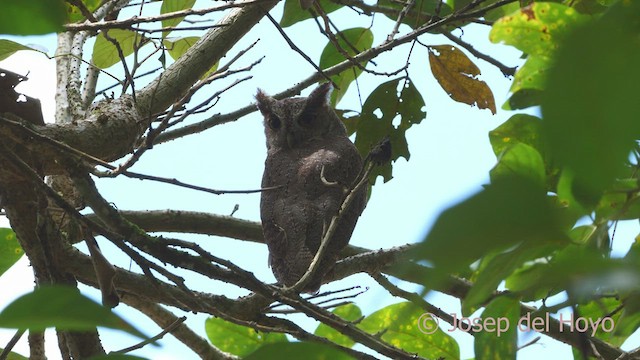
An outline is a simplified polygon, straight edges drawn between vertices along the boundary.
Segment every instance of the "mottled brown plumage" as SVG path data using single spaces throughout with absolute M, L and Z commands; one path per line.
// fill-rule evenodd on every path
M 259 90 L 256 97 L 258 107 L 263 115 L 268 151 L 262 183 L 263 187 L 283 186 L 277 189 L 262 192 L 260 211 L 264 236 L 269 249 L 269 263 L 276 278 L 281 285 L 293 286 L 307 270 L 320 245 L 323 233 L 343 202 L 345 196 L 344 189 L 351 186 L 362 167 L 362 159 L 354 145 L 347 137 L 345 127 L 327 102 L 332 85 L 322 84 L 306 98 L 292 98 L 277 100 Z M 334 265 L 339 253 L 348 243 L 358 218 L 364 208 L 366 200 L 366 190 L 363 186 L 355 200 L 343 215 L 316 274 L 302 291 L 316 292 L 322 283 L 322 278 Z M 324 181 L 320 178 L 324 167 Z

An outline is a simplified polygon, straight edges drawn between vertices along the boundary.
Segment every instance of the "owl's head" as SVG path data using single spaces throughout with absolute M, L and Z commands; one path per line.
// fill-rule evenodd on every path
M 344 126 L 329 104 L 329 98 L 332 88 L 330 82 L 319 85 L 307 98 L 289 98 L 281 100 L 277 100 L 265 94 L 262 90 L 258 90 L 256 97 L 258 108 L 264 117 L 264 123 L 268 149 L 280 149 L 285 148 L 292 149 L 304 147 L 311 141 L 337 135 L 346 135 L 346 131 Z

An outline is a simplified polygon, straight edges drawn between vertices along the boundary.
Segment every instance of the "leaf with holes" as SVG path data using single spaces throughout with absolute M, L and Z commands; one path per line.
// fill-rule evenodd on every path
M 435 78 L 450 97 L 456 101 L 465 103 L 471 105 L 475 104 L 481 109 L 489 109 L 495 115 L 496 109 L 494 98 L 490 89 L 486 83 L 476 78 L 480 73 L 479 68 L 460 50 L 454 46 L 450 45 L 440 45 L 438 46 L 432 46 L 429 52 L 429 59 L 431 70 Z
M 414 124 L 420 123 L 426 116 L 426 112 L 422 110 L 425 105 L 423 98 L 417 89 L 408 78 L 400 78 L 381 84 L 369 95 L 364 104 L 357 126 L 357 132 L 355 144 L 361 154 L 364 158 L 374 146 L 387 136 L 390 140 L 392 149 L 392 160 L 396 160 L 401 156 L 408 160 L 410 156 L 405 135 L 406 131 Z M 378 175 L 382 175 L 385 182 L 392 178 L 392 166 L 390 161 L 384 165 L 374 168 L 369 179 L 374 182 Z M 397 90 L 402 83 L 401 91 Z

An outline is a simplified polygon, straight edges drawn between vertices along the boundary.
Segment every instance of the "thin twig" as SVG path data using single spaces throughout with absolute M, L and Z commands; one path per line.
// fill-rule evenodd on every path
M 316 65 L 314 61 L 305 53 L 295 45 L 275 19 L 268 13 L 266 13 L 266 16 L 269 20 L 276 28 L 281 35 L 285 40 L 290 47 L 299 54 L 310 64 L 314 67 L 319 74 L 334 85 L 334 87 L 338 87 L 331 79 L 328 75 L 326 75 L 322 69 Z
M 132 346 L 119 350 L 111 352 L 110 354 L 125 354 L 132 351 L 139 349 L 147 345 L 155 342 L 161 339 L 168 333 L 172 331 L 181 325 L 187 319 L 184 315 L 173 322 L 173 323 L 164 329 L 158 334 L 152 337 Z
M 488 55 L 482 53 L 477 50 L 470 44 L 465 42 L 460 38 L 455 36 L 448 32 L 443 32 L 443 35 L 453 42 L 464 48 L 476 57 L 485 61 L 495 66 L 502 72 L 505 77 L 510 77 L 514 75 L 518 67 L 509 67 L 505 65 L 496 59 Z

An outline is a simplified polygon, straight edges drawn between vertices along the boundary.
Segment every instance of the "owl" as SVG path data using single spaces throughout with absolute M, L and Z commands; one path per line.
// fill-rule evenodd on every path
M 295 284 L 308 269 L 321 243 L 324 231 L 328 228 L 332 218 L 336 215 L 346 196 L 345 189 L 351 189 L 363 165 L 363 161 L 355 146 L 348 138 L 345 127 L 329 104 L 329 97 L 332 87 L 327 83 L 319 86 L 306 98 L 291 98 L 276 100 L 259 90 L 256 96 L 257 106 L 264 117 L 264 125 L 267 144 L 267 155 L 262 182 L 262 188 L 276 187 L 278 188 L 262 191 L 260 207 L 263 233 L 269 250 L 269 264 L 279 284 L 289 287 Z M 340 252 L 348 243 L 358 219 L 366 204 L 366 187 L 362 187 L 355 196 L 354 200 L 342 215 L 314 277 L 302 291 L 315 292 L 319 289 L 323 277 L 334 265 Z

